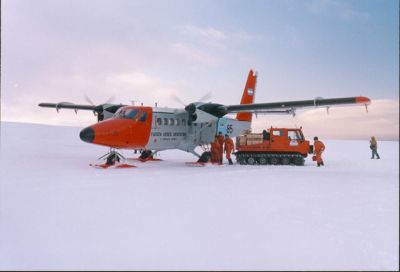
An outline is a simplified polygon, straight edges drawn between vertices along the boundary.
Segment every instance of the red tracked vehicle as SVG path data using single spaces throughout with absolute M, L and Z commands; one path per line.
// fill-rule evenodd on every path
M 239 164 L 246 164 L 253 165 L 257 164 L 262 165 L 271 164 L 275 165 L 279 164 L 284 165 L 304 165 L 304 160 L 308 155 L 309 153 L 313 153 L 313 147 L 308 140 L 305 139 L 301 128 L 275 128 L 271 127 L 268 131 L 264 130 L 263 133 L 251 133 L 236 137 L 236 147 L 237 151 L 234 153 Z

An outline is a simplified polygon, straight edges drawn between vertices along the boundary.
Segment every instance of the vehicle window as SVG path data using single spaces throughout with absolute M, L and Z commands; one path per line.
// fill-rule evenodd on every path
M 276 136 L 281 136 L 282 134 L 282 130 L 273 130 L 273 135 Z
M 145 122 L 146 121 L 147 113 L 148 112 L 142 112 L 142 114 L 139 119 L 140 122 Z
M 174 119 L 172 118 L 169 119 L 169 123 L 172 127 L 174 124 Z
M 168 118 L 164 118 L 164 125 L 168 125 Z
M 297 136 L 295 131 L 288 131 L 288 139 L 293 140 L 297 140 Z
M 302 134 L 301 135 L 300 131 L 296 131 L 297 137 L 299 140 L 304 140 Z
M 125 109 L 121 108 L 116 112 L 114 116 L 121 118 L 132 119 L 134 119 L 137 115 L 139 111 L 138 109 Z
M 158 126 L 162 125 L 162 118 L 157 118 L 157 125 L 160 125 Z
M 134 119 L 138 113 L 140 111 L 137 109 L 130 109 L 132 110 L 127 110 L 124 115 L 125 118 Z
M 114 114 L 118 117 L 123 118 L 125 116 L 126 110 L 126 109 L 121 108 Z

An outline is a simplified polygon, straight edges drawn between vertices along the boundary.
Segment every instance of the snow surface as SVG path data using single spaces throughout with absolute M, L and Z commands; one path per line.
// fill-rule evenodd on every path
M 364 141 L 338 141 L 321 139 L 326 143 L 325 167 L 317 168 L 308 156 L 305 166 L 233 166 L 187 167 L 184 162 L 195 161 L 195 157 L 184 152 L 173 150 L 161 153 L 162 162 L 136 163 L 137 168 L 123 169 L 96 169 L 87 165 L 107 152 L 106 148 L 84 143 L 79 138 L 80 128 L 11 123 L 2 122 L 1 127 L 0 240 L 0 270 L 10 269 L 173 270 L 377 270 L 397 270 L 399 265 L 399 142 L 378 142 L 381 160 L 370 160 L 369 138 Z M 124 151 L 124 155 L 133 156 L 133 151 Z

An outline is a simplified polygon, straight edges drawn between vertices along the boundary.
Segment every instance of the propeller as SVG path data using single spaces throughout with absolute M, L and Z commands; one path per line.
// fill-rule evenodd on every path
M 188 124 L 191 125 L 193 121 L 195 121 L 197 118 L 196 110 L 197 108 L 196 103 L 192 103 L 188 104 L 184 103 L 179 97 L 175 95 L 171 95 L 171 98 L 175 101 L 183 106 L 184 106 L 185 111 L 187 111 L 189 115 Z M 198 102 L 202 102 L 211 98 L 212 96 L 212 92 L 208 92 L 199 99 Z
M 103 104 L 95 105 L 91 99 L 86 95 L 84 95 L 85 100 L 91 105 L 94 106 L 93 111 L 94 115 L 97 116 L 98 123 L 99 122 L 103 120 L 104 120 L 104 113 L 103 113 L 105 109 L 104 107 L 105 105 L 110 103 L 115 100 L 115 96 L 112 96 L 108 99 Z

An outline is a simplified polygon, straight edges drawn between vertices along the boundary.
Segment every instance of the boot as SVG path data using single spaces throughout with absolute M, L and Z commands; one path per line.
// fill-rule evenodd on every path
M 320 163 L 317 163 L 317 166 L 320 167 Z
M 321 165 L 324 166 L 324 162 L 322 161 L 321 160 Z
M 227 160 L 229 161 L 229 165 L 233 165 L 232 159 Z

